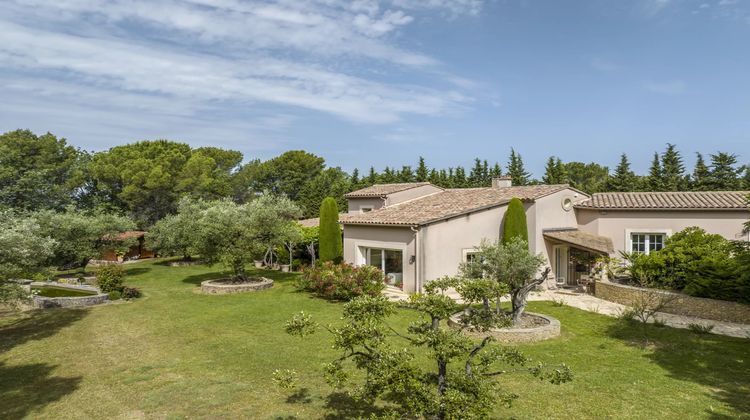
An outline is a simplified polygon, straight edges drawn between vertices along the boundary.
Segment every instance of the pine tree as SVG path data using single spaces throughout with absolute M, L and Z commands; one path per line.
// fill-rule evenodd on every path
M 700 153 L 696 153 L 696 163 L 692 174 L 691 181 L 691 189 L 695 191 L 704 191 L 709 189 L 708 183 L 710 175 L 710 171 L 708 167 L 705 163 L 704 156 Z
M 367 179 L 367 185 L 370 186 L 376 184 L 378 181 L 378 175 L 374 168 L 371 165 Z
M 612 176 L 607 179 L 606 188 L 608 191 L 621 192 L 626 192 L 635 191 L 637 188 L 637 180 L 635 175 L 631 168 L 627 155 L 624 152 L 621 156 L 620 162 Z
M 742 182 L 739 176 L 742 169 L 735 166 L 737 163 L 737 155 L 723 152 L 710 155 L 711 159 L 711 165 L 710 174 L 708 180 L 708 186 L 710 190 L 740 190 Z
M 342 234 L 338 222 L 338 207 L 335 199 L 331 197 L 327 197 L 322 201 L 320 209 L 319 230 L 319 255 L 321 261 L 332 261 L 337 263 L 342 260 L 343 254 Z
M 387 165 L 383 172 L 379 177 L 379 183 L 393 183 L 397 182 L 397 176 L 394 171 L 389 167 Z
M 491 182 L 491 179 L 489 169 L 488 161 L 485 159 L 482 164 L 481 181 L 480 187 L 481 186 L 489 186 Z
M 454 178 L 452 183 L 454 188 L 465 188 L 467 185 L 467 180 L 464 168 L 461 166 L 457 166 L 454 173 Z
M 434 168 L 432 169 L 431 169 L 429 173 L 428 180 L 431 184 L 439 186 L 442 186 L 440 176 L 438 171 Z
M 450 168 L 447 172 L 444 168 L 439 171 L 439 177 L 440 181 L 439 185 L 444 188 L 452 188 L 452 176 L 453 176 L 452 172 L 452 168 Z
M 545 174 L 542 179 L 542 183 L 550 185 L 555 184 L 563 184 L 568 183 L 567 171 L 565 166 L 560 159 L 552 156 L 548 160 L 545 169 Z
M 423 182 L 428 181 L 429 172 L 427 166 L 426 166 L 424 158 L 420 156 L 418 166 L 416 172 L 416 181 L 419 182 Z
M 511 149 L 511 154 L 509 159 L 508 168 L 508 174 L 512 180 L 512 184 L 515 186 L 527 185 L 529 181 L 530 174 L 525 170 L 523 162 L 521 155 L 516 153 L 514 149 Z
M 648 184 L 651 191 L 663 191 L 663 187 L 664 185 L 662 171 L 659 154 L 655 153 L 649 172 L 648 179 Z
M 478 187 L 482 186 L 483 181 L 482 170 L 482 163 L 479 158 L 475 158 L 473 167 L 470 172 L 468 179 L 468 187 Z
M 401 170 L 398 174 L 397 176 L 398 182 L 406 183 L 409 182 L 413 182 L 415 179 L 415 177 L 412 169 L 411 166 L 403 166 Z
M 489 175 L 493 178 L 502 176 L 502 170 L 500 164 L 496 162 L 493 167 L 490 171 Z
M 679 152 L 673 144 L 667 143 L 667 148 L 662 156 L 661 162 L 662 186 L 665 191 L 684 191 L 687 187 L 687 179 L 684 173 L 685 169 L 682 158 Z
M 351 190 L 355 190 L 361 188 L 360 184 L 361 182 L 360 178 L 359 177 L 359 171 L 356 167 L 352 172 L 350 179 L 350 188 Z
M 744 169 L 743 184 L 742 189 L 745 190 L 750 190 L 750 166 L 746 165 L 745 164 Z M 750 226 L 750 222 L 748 222 L 747 226 Z
M 528 230 L 526 216 L 524 206 L 520 199 L 514 197 L 509 203 L 504 217 L 502 243 L 506 244 L 510 242 L 515 238 L 520 238 L 528 243 Z

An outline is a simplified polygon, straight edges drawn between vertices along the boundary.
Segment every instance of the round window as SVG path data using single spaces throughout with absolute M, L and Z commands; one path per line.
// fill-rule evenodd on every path
M 570 211 L 573 207 L 573 202 L 571 198 L 564 198 L 562 201 L 562 208 L 566 211 Z

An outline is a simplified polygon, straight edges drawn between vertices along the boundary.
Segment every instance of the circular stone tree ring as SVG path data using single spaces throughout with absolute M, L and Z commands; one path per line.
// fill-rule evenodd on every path
M 225 294 L 249 292 L 264 290 L 272 287 L 274 282 L 270 279 L 263 277 L 254 277 L 244 281 L 239 281 L 227 278 L 221 279 L 208 280 L 201 282 L 201 292 L 205 294 Z
M 548 315 L 529 312 L 524 312 L 522 317 L 528 318 L 529 323 L 536 325 L 526 328 L 509 327 L 507 328 L 493 328 L 485 332 L 476 331 L 468 328 L 463 331 L 464 334 L 475 337 L 481 337 L 490 336 L 494 337 L 497 341 L 505 343 L 527 343 L 541 341 L 554 338 L 560 336 L 560 321 Z M 464 313 L 460 312 L 450 317 L 448 322 L 451 327 L 456 328 L 461 328 L 460 316 Z

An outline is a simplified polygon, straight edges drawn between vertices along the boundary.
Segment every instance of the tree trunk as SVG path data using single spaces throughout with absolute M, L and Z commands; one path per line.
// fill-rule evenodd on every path
M 311 242 L 311 243 L 307 245 L 308 252 L 310 253 L 311 257 L 311 265 L 314 266 L 315 266 L 316 262 L 315 247 L 314 242 Z
M 547 268 L 542 274 L 540 278 L 534 280 L 520 288 L 514 289 L 511 292 L 512 314 L 512 320 L 514 324 L 518 324 L 527 304 L 527 295 L 532 289 L 546 281 L 551 268 Z

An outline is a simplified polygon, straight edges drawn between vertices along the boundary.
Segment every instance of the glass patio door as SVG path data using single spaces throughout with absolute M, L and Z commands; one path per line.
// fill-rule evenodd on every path
M 569 269 L 569 248 L 566 246 L 555 246 L 554 251 L 554 258 L 555 264 L 554 271 L 556 282 L 559 286 L 565 284 L 568 279 Z
M 379 268 L 385 274 L 386 280 L 389 284 L 402 287 L 403 281 L 403 264 L 402 251 L 398 250 L 373 248 L 366 248 L 365 252 L 366 262 L 369 265 Z

